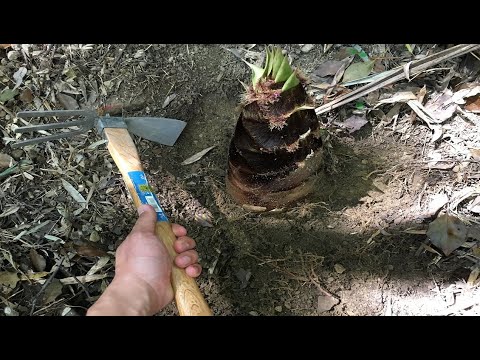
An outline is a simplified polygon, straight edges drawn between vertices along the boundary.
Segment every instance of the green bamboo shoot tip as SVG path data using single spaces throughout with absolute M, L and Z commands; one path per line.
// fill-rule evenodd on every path
M 290 65 L 287 56 L 282 55 L 282 50 L 278 47 L 271 48 L 267 46 L 266 52 L 264 68 L 261 68 L 244 60 L 243 61 L 253 70 L 252 79 L 253 87 L 255 88 L 262 77 L 266 78 L 269 77 L 276 82 L 274 83 L 285 82 L 281 91 L 285 91 L 298 85 L 300 82 Z
M 289 64 L 288 59 L 287 57 L 283 57 L 283 60 L 278 70 L 276 75 L 275 80 L 276 83 L 285 81 L 290 77 L 293 72 L 293 71 Z
M 272 76 L 274 79 L 277 75 L 277 73 L 281 65 L 283 60 L 283 56 L 281 52 L 280 48 L 276 48 L 273 50 L 274 54 L 272 68 Z
M 296 86 L 300 83 L 299 79 L 297 78 L 295 72 L 292 72 L 292 73 L 288 79 L 286 81 L 283 86 L 281 90 L 283 92 L 295 87 Z
M 252 82 L 254 86 L 255 87 L 260 79 L 263 77 L 265 70 L 265 69 L 259 67 L 244 60 L 243 61 L 252 69 L 253 73 L 252 78 Z

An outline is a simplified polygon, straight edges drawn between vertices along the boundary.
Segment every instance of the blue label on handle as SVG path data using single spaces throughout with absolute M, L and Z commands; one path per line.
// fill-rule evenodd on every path
M 137 194 L 142 204 L 148 204 L 152 206 L 155 210 L 157 214 L 157 221 L 168 221 L 168 220 L 162 209 L 156 196 L 150 187 L 147 180 L 145 173 L 142 171 L 133 171 L 128 173 L 129 176 L 135 188 Z

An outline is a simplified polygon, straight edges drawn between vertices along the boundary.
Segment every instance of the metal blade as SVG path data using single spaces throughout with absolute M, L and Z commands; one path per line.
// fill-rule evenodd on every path
M 170 146 L 173 146 L 185 127 L 187 123 L 183 121 L 174 119 L 155 117 L 127 117 L 123 119 L 127 125 L 130 132 L 141 137 L 151 141 Z

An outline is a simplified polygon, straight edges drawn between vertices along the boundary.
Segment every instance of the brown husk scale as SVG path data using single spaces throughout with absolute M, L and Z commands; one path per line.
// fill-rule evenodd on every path
M 242 108 L 229 149 L 228 172 L 226 182 L 228 192 L 239 204 L 265 208 L 269 210 L 289 205 L 308 195 L 315 186 L 315 175 L 322 165 L 322 142 L 320 134 L 320 126 L 314 109 L 295 110 L 304 105 L 311 105 L 312 101 L 308 96 L 302 83 L 288 90 L 281 92 L 282 83 L 275 83 L 271 80 L 261 79 L 256 88 L 250 87 L 244 97 Z

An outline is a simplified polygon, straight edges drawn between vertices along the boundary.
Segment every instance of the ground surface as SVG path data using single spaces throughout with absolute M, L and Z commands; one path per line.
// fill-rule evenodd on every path
M 13 115 L 21 109 L 96 107 L 111 101 L 125 105 L 124 115 L 163 116 L 184 120 L 189 123 L 173 148 L 135 138 L 149 178 L 171 220 L 185 225 L 196 240 L 204 271 L 197 283 L 215 315 L 455 315 L 480 313 L 477 279 L 470 277 L 479 264 L 477 214 L 466 209 L 475 197 L 478 178 L 478 153 L 469 157 L 468 150 L 480 148 L 480 122 L 473 112 L 469 119 L 456 115 L 442 124 L 449 135 L 430 143 L 431 131 L 420 119 L 411 119 L 412 110 L 404 104 L 389 121 L 381 122 L 376 111 L 366 113 L 369 123 L 351 134 L 339 125 L 353 113 L 355 102 L 322 116 L 330 121 L 331 154 L 316 192 L 293 207 L 276 213 L 251 213 L 234 203 L 225 191 L 228 147 L 239 112 L 237 107 L 242 89 L 240 81 L 248 82 L 250 70 L 226 48 L 232 49 L 252 63 L 261 60 L 263 45 L 170 45 L 14 46 L 0 51 L 0 89 L 14 87 L 13 74 L 23 66 L 27 69 L 16 96 L 0 105 L 0 126 L 4 139 L 0 150 L 7 162 L 0 170 L 14 169 L 0 178 L 0 305 L 6 315 L 38 315 L 83 314 L 113 277 L 114 250 L 127 235 L 136 217 L 120 176 L 101 139 L 94 132 L 73 139 L 31 146 L 23 150 L 12 150 L 8 144 L 15 126 L 24 125 Z M 437 71 L 384 88 L 364 101 L 368 110 L 380 99 L 408 89 L 416 95 L 425 84 L 425 102 L 454 66 L 460 77 L 474 74 L 469 84 L 479 76 L 473 57 L 470 73 L 462 73 L 466 56 L 442 64 Z M 469 225 L 468 241 L 448 256 L 429 244 L 425 232 L 440 210 L 448 210 Z M 323 44 L 310 49 L 302 45 L 281 45 L 292 56 L 293 65 L 319 82 L 312 74 L 326 60 L 338 58 L 346 45 L 334 45 L 325 54 Z M 384 46 L 361 45 L 371 58 L 378 58 L 377 72 L 414 60 L 404 45 Z M 210 146 L 216 146 L 201 159 L 189 165 L 180 165 L 185 159 Z M 88 202 L 88 206 L 72 196 L 62 179 L 72 185 Z M 447 196 L 446 204 L 432 210 L 429 206 L 439 193 Z M 415 47 L 414 54 L 420 56 L 440 50 L 434 46 Z M 395 104 L 384 104 L 378 108 L 386 115 Z M 432 158 L 452 166 L 428 166 Z M 457 205 L 458 191 L 471 190 Z M 176 314 L 174 304 L 161 313 Z

